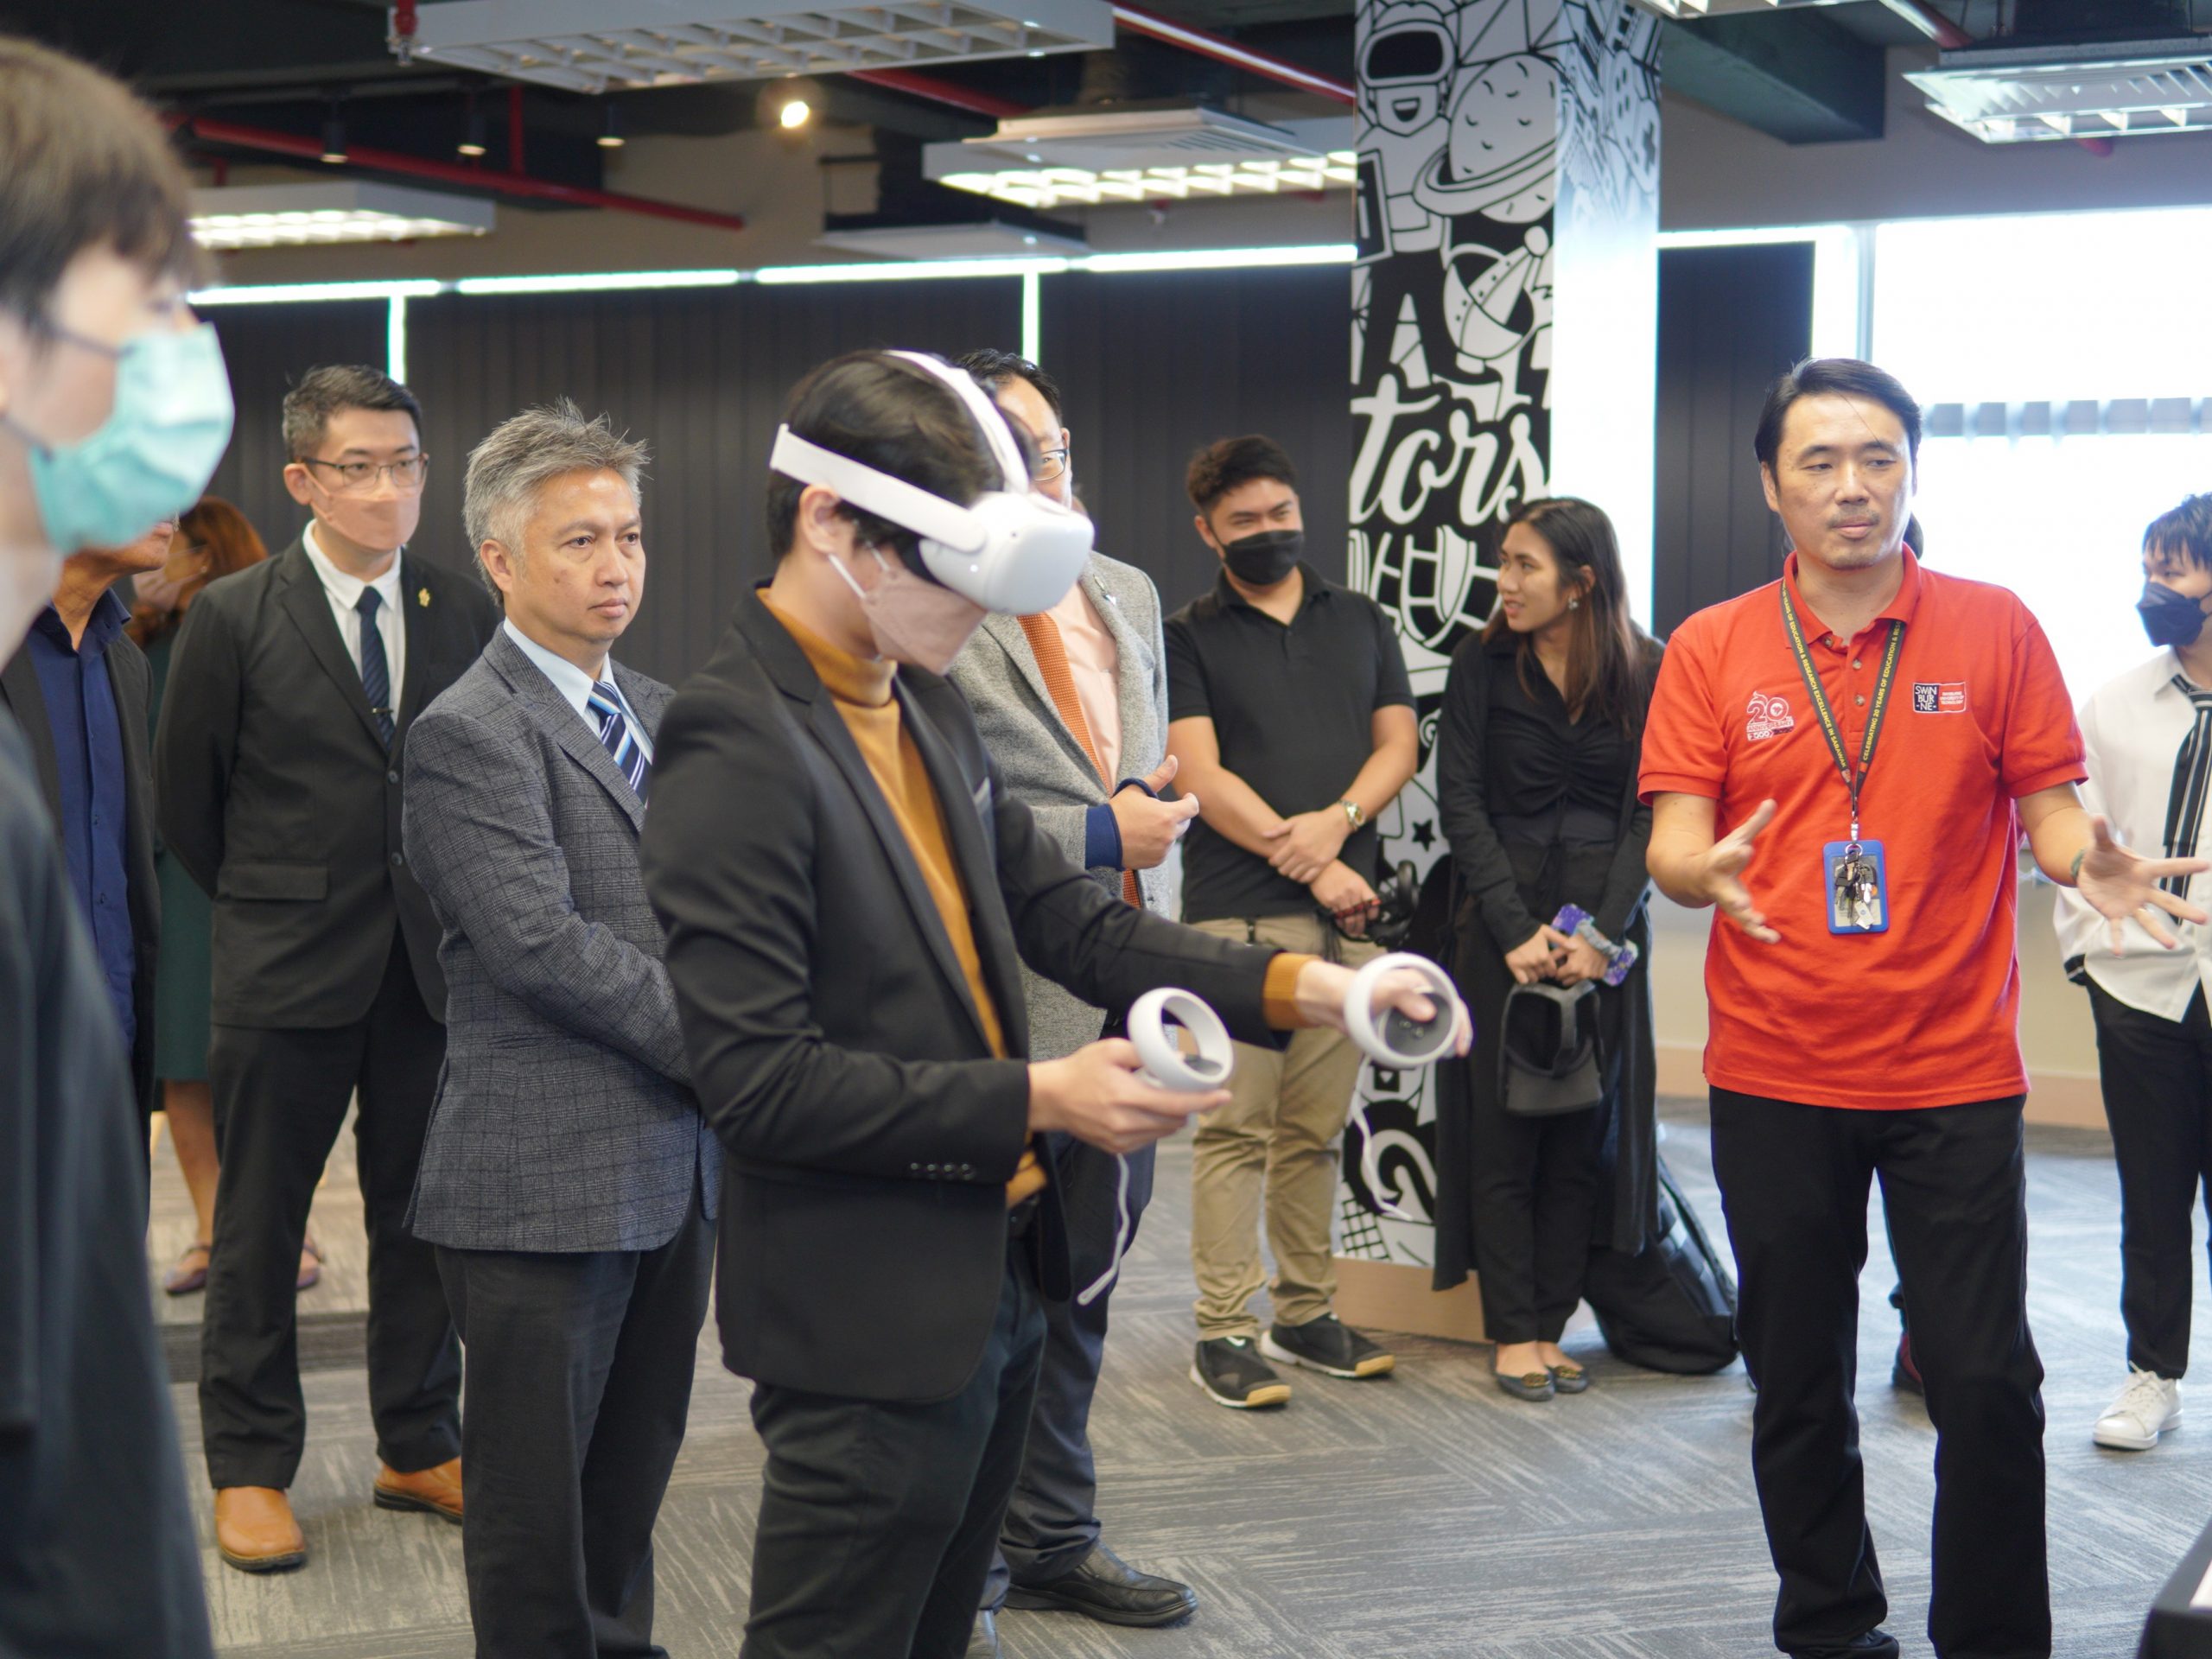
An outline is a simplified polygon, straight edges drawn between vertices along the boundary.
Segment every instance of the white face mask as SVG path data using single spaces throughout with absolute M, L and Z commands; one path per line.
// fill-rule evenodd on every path
M 939 675 L 947 671 L 986 613 L 983 608 L 945 587 L 915 575 L 902 562 L 869 548 L 880 572 L 873 589 L 861 588 L 841 558 L 830 554 L 830 562 L 858 600 L 880 657 Z

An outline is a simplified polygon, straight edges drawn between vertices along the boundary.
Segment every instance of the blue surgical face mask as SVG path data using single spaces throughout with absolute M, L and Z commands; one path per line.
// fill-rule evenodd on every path
M 27 443 L 29 471 L 41 522 L 51 545 L 66 556 L 87 548 L 126 546 L 165 518 L 173 518 L 196 501 L 228 446 L 234 411 L 228 377 L 213 327 L 203 323 L 181 332 L 157 331 L 134 337 L 113 351 L 117 365 L 113 408 L 101 427 L 74 444 L 48 444 L 3 415 L 0 421 Z M 63 342 L 104 353 L 111 349 L 65 333 Z
M 2190 644 L 2199 637 L 2208 619 L 2200 600 L 2184 595 L 2158 583 L 2147 582 L 2137 607 L 2149 639 L 2154 645 L 2177 648 Z

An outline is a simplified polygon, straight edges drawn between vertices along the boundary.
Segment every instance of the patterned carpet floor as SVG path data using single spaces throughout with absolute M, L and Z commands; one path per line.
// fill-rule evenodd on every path
M 1061 1614 L 1008 1613 L 1001 1628 L 1009 1659 L 1748 1659 L 1768 1653 L 1772 1581 L 1747 1468 L 1750 1402 L 1740 1368 L 1705 1379 L 1656 1376 L 1613 1361 L 1592 1329 L 1567 1340 L 1596 1375 L 1589 1394 L 1536 1407 L 1510 1401 L 1490 1383 L 1488 1349 L 1404 1338 L 1395 1377 L 1351 1384 L 1300 1373 L 1287 1410 L 1248 1415 L 1212 1407 L 1189 1382 L 1188 1141 L 1164 1148 L 1159 1194 L 1124 1275 L 1094 1427 L 1108 1541 L 1133 1562 L 1194 1583 L 1203 1611 L 1179 1630 L 1120 1631 Z M 2058 1654 L 2068 1659 L 2127 1659 L 2152 1593 L 2212 1514 L 2212 1433 L 2192 1427 L 2145 1456 L 2102 1452 L 2089 1444 L 2088 1424 L 2122 1378 L 2116 1187 L 2107 1141 L 2082 1131 L 2031 1131 L 2031 1304 L 2048 1372 L 2050 1520 Z M 307 1382 L 311 1443 L 294 1496 L 314 1555 L 301 1573 L 252 1579 L 203 1555 L 220 1649 L 259 1659 L 458 1659 L 471 1652 L 457 1529 L 369 1506 L 374 1455 L 358 1356 L 341 1338 L 361 1302 L 359 1207 L 346 1143 L 334 1161 L 315 1217 L 330 1268 L 301 1306 L 326 1328 Z M 741 1382 L 722 1371 L 709 1337 L 702 1340 L 691 1428 L 658 1529 L 659 1637 L 675 1659 L 737 1653 L 760 1464 Z M 1917 1402 L 1890 1390 L 1889 1268 L 1876 1212 L 1860 1332 L 1861 1410 L 1872 1521 L 1905 1653 L 1923 1657 L 1933 1433 Z M 1669 1103 L 1666 1154 L 1718 1236 L 1700 1104 Z M 172 1161 L 158 1158 L 154 1262 L 167 1262 L 191 1224 Z M 163 1300 L 181 1376 L 188 1376 L 198 1296 Z M 174 1390 L 181 1430 L 198 1472 L 193 1389 Z

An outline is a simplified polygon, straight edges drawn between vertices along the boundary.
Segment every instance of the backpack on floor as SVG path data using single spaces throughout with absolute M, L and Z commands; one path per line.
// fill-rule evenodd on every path
M 1725 1369 L 1739 1355 L 1735 1335 L 1736 1288 L 1729 1267 L 1713 1247 L 1662 1160 L 1656 1160 L 1659 1195 L 1658 1224 L 1644 1249 L 1632 1256 L 1602 1248 L 1591 1253 L 1584 1290 L 1607 1345 L 1616 1356 L 1646 1369 L 1677 1374 L 1704 1374 Z

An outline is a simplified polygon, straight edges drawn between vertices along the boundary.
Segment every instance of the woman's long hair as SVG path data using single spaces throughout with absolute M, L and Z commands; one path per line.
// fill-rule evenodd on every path
M 136 605 L 126 631 L 143 650 L 180 625 L 185 611 L 207 583 L 264 560 L 269 556 L 261 538 L 238 507 L 219 498 L 207 495 L 179 518 L 178 529 L 189 545 L 204 549 L 207 556 L 205 571 L 183 585 L 172 608 L 164 610 L 143 604 Z
M 1643 652 L 1629 607 L 1615 530 L 1605 512 L 1586 499 L 1553 496 L 1526 502 L 1510 517 L 1503 529 L 1524 524 L 1541 537 L 1554 555 L 1562 594 L 1577 594 L 1585 573 L 1590 577 L 1578 608 L 1569 612 L 1569 645 L 1563 696 L 1571 716 L 1577 721 L 1590 713 L 1629 732 L 1638 722 Z M 1517 665 L 1522 682 L 1533 696 L 1541 671 L 1531 632 L 1518 635 Z M 1510 630 L 1502 611 L 1495 613 L 1484 631 L 1486 642 Z

